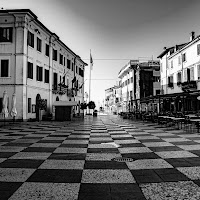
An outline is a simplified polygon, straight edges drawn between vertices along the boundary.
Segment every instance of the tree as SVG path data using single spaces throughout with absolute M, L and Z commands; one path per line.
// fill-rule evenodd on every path
M 81 103 L 80 106 L 81 111 L 82 110 L 87 109 L 87 104 L 85 103 Z
M 87 105 L 89 109 L 94 109 L 96 107 L 95 102 L 91 101 L 87 104 Z

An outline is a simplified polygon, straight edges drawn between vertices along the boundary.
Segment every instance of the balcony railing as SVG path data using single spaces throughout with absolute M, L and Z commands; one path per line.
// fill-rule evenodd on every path
M 181 83 L 181 86 L 182 90 L 187 92 L 188 91 L 196 90 L 197 88 L 197 82 L 193 80 L 192 81 L 188 81 Z
M 171 81 L 169 84 L 168 82 L 168 87 L 171 88 L 175 87 L 174 86 L 174 85 Z

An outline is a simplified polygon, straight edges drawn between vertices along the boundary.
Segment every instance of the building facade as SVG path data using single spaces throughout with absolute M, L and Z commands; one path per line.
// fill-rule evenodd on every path
M 37 110 L 38 106 L 38 100 L 42 99 L 46 106 L 46 111 L 41 111 L 44 113 L 54 113 L 54 109 L 53 105 L 55 101 L 75 101 L 74 113 L 80 113 L 79 105 L 84 101 L 84 89 L 83 85 L 84 81 L 84 69 L 87 65 L 84 61 L 62 42 L 56 34 L 51 32 L 47 27 L 40 22 L 35 14 L 30 9 L 21 9 L 19 10 L 0 10 L 0 100 L 2 101 L 3 92 L 6 91 L 10 100 L 14 92 L 16 94 L 17 102 L 16 106 L 18 113 L 16 119 L 26 120 L 32 118 L 36 118 L 38 114 Z M 11 109 L 11 99 L 8 104 L 8 109 Z M 0 106 L 0 113 L 2 108 Z
M 130 60 L 120 71 L 118 74 L 118 78 L 121 79 L 122 95 L 122 99 L 123 111 L 134 111 L 139 110 L 139 112 L 142 108 L 140 101 L 141 99 L 159 94 L 160 94 L 160 65 L 158 60 L 141 61 L 137 60 Z
M 179 45 L 175 45 L 174 47 L 166 48 L 164 50 L 159 56 L 161 65 L 161 86 L 163 93 L 167 95 L 173 97 L 167 102 L 169 103 L 164 102 L 166 109 L 176 112 L 177 111 L 194 111 L 200 109 L 199 101 L 197 99 L 200 93 L 198 92 L 200 89 L 200 81 L 199 83 L 200 77 L 200 36 L 196 37 L 194 32 L 191 32 L 189 41 L 183 44 Z
M 118 84 L 112 87 L 105 90 L 105 111 L 108 112 L 116 114 L 122 111 L 122 103 L 121 105 L 122 100 L 121 83 L 119 82 Z

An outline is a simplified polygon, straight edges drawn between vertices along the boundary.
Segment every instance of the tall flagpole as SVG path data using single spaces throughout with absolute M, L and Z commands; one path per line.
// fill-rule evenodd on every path
M 89 100 L 88 104 L 90 102 L 91 92 L 91 66 L 92 68 L 91 64 L 92 66 L 91 59 L 91 48 L 90 51 L 90 65 L 89 78 Z M 89 110 L 89 115 L 90 113 L 90 108 Z

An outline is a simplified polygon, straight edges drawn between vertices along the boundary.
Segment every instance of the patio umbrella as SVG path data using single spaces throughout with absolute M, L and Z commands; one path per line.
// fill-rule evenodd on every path
M 8 110 L 7 106 L 8 108 L 8 96 L 6 91 L 4 91 L 3 96 L 2 105 L 3 109 L 2 107 L 2 113 L 4 116 L 4 126 L 5 124 L 5 118 L 7 118 L 9 113 Z
M 10 114 L 13 118 L 13 123 L 15 120 L 15 118 L 17 114 L 16 103 L 16 94 L 14 93 L 13 92 L 11 106 L 12 106 Z

